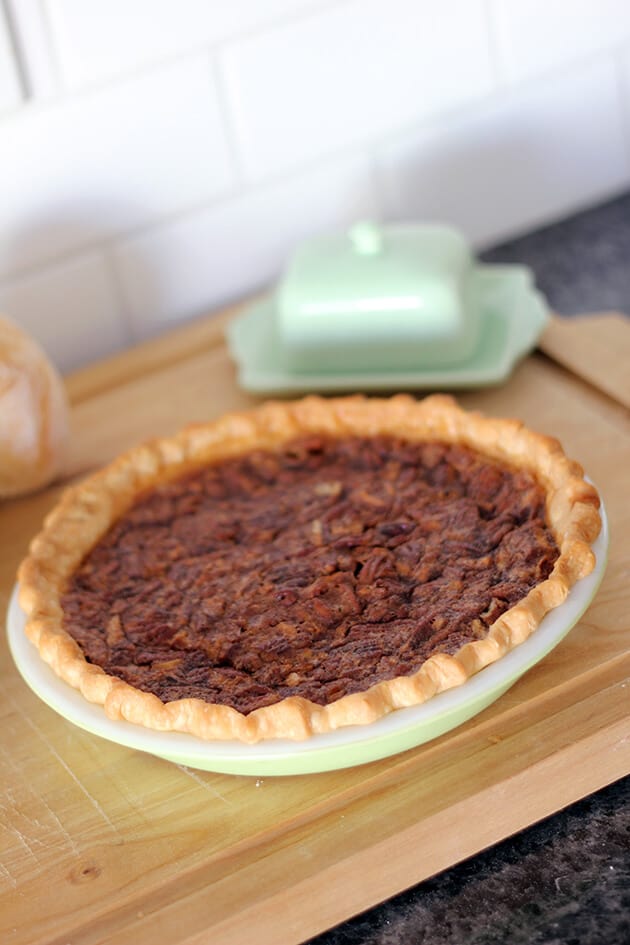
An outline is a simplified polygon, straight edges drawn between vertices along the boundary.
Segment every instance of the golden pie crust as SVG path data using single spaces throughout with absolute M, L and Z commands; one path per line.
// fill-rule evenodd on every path
M 599 500 L 596 490 L 584 480 L 582 467 L 567 458 L 557 440 L 530 431 L 517 420 L 495 419 L 462 410 L 451 397 L 437 395 L 418 401 L 404 394 L 388 399 L 355 396 L 333 399 L 310 397 L 294 402 L 270 402 L 248 412 L 230 414 L 211 424 L 190 426 L 177 435 L 134 448 L 80 484 L 69 489 L 49 515 L 19 570 L 20 603 L 27 616 L 26 634 L 58 676 L 81 692 L 88 701 L 102 705 L 110 718 L 132 722 L 159 731 L 188 732 L 204 740 L 229 739 L 252 743 L 271 738 L 303 739 L 346 726 L 371 723 L 395 709 L 420 704 L 440 692 L 459 685 L 529 637 L 547 612 L 563 603 L 572 585 L 592 571 L 595 560 L 591 545 L 600 531 Z M 80 647 L 63 627 L 62 595 L 69 578 L 110 527 L 147 489 L 226 458 L 239 456 L 255 449 L 273 449 L 295 437 L 312 433 L 337 437 L 391 435 L 410 441 L 438 441 L 468 447 L 501 464 L 532 473 L 545 490 L 547 523 L 560 550 L 551 574 L 492 624 L 484 638 L 465 643 L 454 655 L 435 653 L 413 674 L 383 681 L 362 692 L 348 694 L 322 706 L 297 695 L 243 714 L 229 706 L 189 698 L 163 703 L 156 695 L 140 690 L 86 660 Z

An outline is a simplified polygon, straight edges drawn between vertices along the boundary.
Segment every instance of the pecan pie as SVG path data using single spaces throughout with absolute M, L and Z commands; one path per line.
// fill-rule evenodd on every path
M 292 403 L 271 403 L 134 449 L 63 496 L 20 568 L 20 601 L 28 616 L 27 634 L 56 673 L 115 718 L 162 730 L 188 732 L 205 739 L 304 738 L 348 725 L 369 723 L 395 709 L 416 704 L 462 682 L 527 638 L 549 610 L 563 602 L 571 586 L 593 569 L 591 544 L 599 532 L 598 495 L 555 440 L 533 433 L 516 421 L 491 419 L 461 410 L 450 397 L 434 396 L 421 401 L 401 395 L 390 399 L 312 397 Z

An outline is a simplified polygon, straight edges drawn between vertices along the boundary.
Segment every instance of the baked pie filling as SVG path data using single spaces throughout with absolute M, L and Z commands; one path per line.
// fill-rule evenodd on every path
M 449 397 L 388 400 L 307 398 L 294 404 L 270 404 L 132 451 L 67 495 L 48 520 L 20 571 L 22 604 L 30 617 L 26 631 L 55 671 L 112 715 L 159 729 L 187 731 L 205 738 L 302 738 L 345 725 L 367 723 L 396 708 L 418 703 L 465 679 L 528 637 L 549 609 L 561 603 L 572 584 L 593 568 L 590 544 L 599 530 L 598 496 L 557 444 L 510 421 L 494 421 L 462 411 Z
M 466 642 L 483 637 L 496 619 L 550 574 L 559 551 L 545 521 L 544 492 L 529 473 L 511 470 L 485 460 L 467 448 L 437 443 L 411 443 L 389 437 L 331 439 L 314 436 L 292 440 L 276 452 L 255 451 L 153 489 L 120 518 L 72 577 L 62 599 L 64 625 L 91 663 L 164 701 L 191 698 L 226 704 L 245 714 L 295 694 L 322 705 L 390 678 L 412 674 L 436 651 L 454 654 Z

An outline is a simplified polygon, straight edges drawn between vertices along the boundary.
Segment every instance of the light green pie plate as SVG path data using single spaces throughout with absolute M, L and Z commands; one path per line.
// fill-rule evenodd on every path
M 10 602 L 7 623 L 9 646 L 18 669 L 32 690 L 49 706 L 73 724 L 94 734 L 127 747 L 152 754 L 176 763 L 203 770 L 260 777 L 314 773 L 355 766 L 396 754 L 424 743 L 453 729 L 477 714 L 496 700 L 526 672 L 554 648 L 577 622 L 592 600 L 604 575 L 608 545 L 608 527 L 602 508 L 603 529 L 594 546 L 597 562 L 593 572 L 574 586 L 564 604 L 549 613 L 531 637 L 498 662 L 484 669 L 461 686 L 443 693 L 420 706 L 399 710 L 370 725 L 349 727 L 328 734 L 315 736 L 303 742 L 272 740 L 253 745 L 224 741 L 206 742 L 185 734 L 155 732 L 130 723 L 110 720 L 100 706 L 88 703 L 80 693 L 58 678 L 39 655 L 24 633 L 25 617 L 18 604 L 16 587 Z

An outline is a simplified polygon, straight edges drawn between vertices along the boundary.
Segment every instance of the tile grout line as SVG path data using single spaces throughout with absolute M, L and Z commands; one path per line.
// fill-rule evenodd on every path
M 13 7 L 9 0 L 0 0 L 0 21 L 4 20 L 9 46 L 9 53 L 13 55 L 17 79 L 18 89 L 23 102 L 27 102 L 33 95 L 26 58 L 20 37 Z
M 504 88 L 510 84 L 507 78 L 504 60 L 501 50 L 501 45 L 499 39 L 499 24 L 497 21 L 497 15 L 493 0 L 482 0 L 483 11 L 487 34 L 488 44 L 488 51 L 495 89 L 500 89 Z
M 133 319 L 130 313 L 119 270 L 114 257 L 114 245 L 110 243 L 103 246 L 101 252 L 103 264 L 106 272 L 108 283 L 111 287 L 120 321 L 124 331 L 126 347 L 138 341 L 134 329 Z
M 239 136 L 236 125 L 235 116 L 231 105 L 229 87 L 225 73 L 225 64 L 222 59 L 221 50 L 208 51 L 207 62 L 214 83 L 220 116 L 232 171 L 238 187 L 240 184 L 239 197 L 243 192 L 243 184 L 247 190 L 247 181 L 248 177 L 239 145 Z
M 39 7 L 46 37 L 46 45 L 50 63 L 51 71 L 55 81 L 57 90 L 59 97 L 65 97 L 68 93 L 63 70 L 55 37 L 55 29 L 53 23 L 53 18 L 49 4 L 49 0 L 39 0 Z

